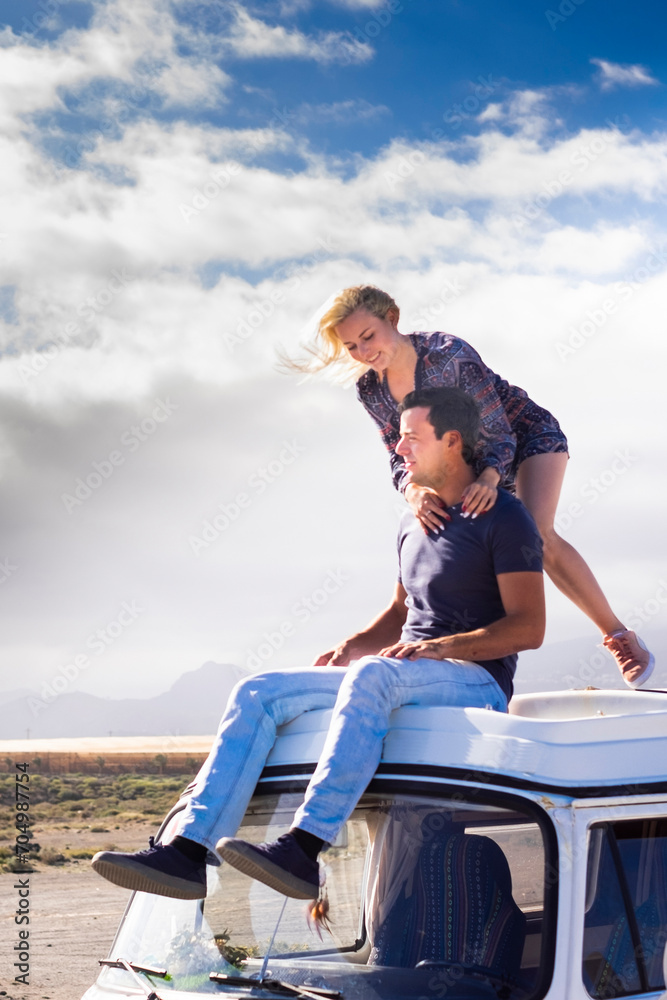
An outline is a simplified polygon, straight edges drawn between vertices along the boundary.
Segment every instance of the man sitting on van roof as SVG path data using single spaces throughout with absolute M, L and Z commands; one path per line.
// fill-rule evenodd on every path
M 317 659 L 313 667 L 262 673 L 240 681 L 230 698 L 213 749 L 200 771 L 174 840 L 134 854 L 104 851 L 93 857 L 93 868 L 109 880 L 127 888 L 180 898 L 203 898 L 206 893 L 206 858 L 210 853 L 289 896 L 314 899 L 320 890 L 318 852 L 333 842 L 376 771 L 391 712 L 402 705 L 461 706 L 507 710 L 518 651 L 539 646 L 544 638 L 545 617 L 540 536 L 530 515 L 519 501 L 501 489 L 492 509 L 475 519 L 462 510 L 461 493 L 476 477 L 470 464 L 479 432 L 479 415 L 475 401 L 457 388 L 440 388 L 410 392 L 403 401 L 398 452 L 403 457 L 411 481 L 434 489 L 446 505 L 449 518 L 441 531 L 426 533 L 410 511 L 403 516 L 398 535 L 399 574 L 390 603 L 369 625 Z M 334 708 L 323 752 L 289 832 L 273 843 L 254 845 L 230 836 L 237 831 L 276 736 L 276 729 L 308 710 Z

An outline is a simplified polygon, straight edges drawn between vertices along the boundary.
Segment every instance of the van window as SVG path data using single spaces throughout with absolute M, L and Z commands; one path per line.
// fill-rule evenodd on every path
M 589 831 L 583 959 L 583 979 L 589 995 L 602 1000 L 660 990 L 665 986 L 662 965 L 667 935 L 667 818 L 656 819 L 628 820 L 593 825 Z
M 452 789 L 448 795 L 366 792 L 333 847 L 320 856 L 326 871 L 328 920 L 315 924 L 306 902 L 285 897 L 224 864 L 209 868 L 207 899 L 189 902 L 136 893 L 112 951 L 135 964 L 167 969 L 168 978 L 159 983 L 158 994 L 180 991 L 249 994 L 262 978 L 357 1000 L 420 998 L 503 996 L 521 1000 L 543 996 L 550 981 L 554 919 L 547 873 L 557 860 L 547 856 L 546 838 L 533 806 L 514 796 Z M 252 799 L 238 835 L 253 842 L 274 839 L 288 828 L 302 795 L 269 791 Z M 127 973 L 107 968 L 104 982 L 126 982 Z

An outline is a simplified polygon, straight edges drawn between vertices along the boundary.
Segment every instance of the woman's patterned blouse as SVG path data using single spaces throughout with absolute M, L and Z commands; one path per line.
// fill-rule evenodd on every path
M 485 466 L 495 468 L 506 485 L 513 480 L 513 463 L 517 444 L 516 433 L 521 425 L 521 414 L 532 402 L 523 389 L 511 385 L 486 366 L 479 355 L 467 342 L 442 332 L 429 333 L 414 333 L 409 335 L 418 355 L 415 373 L 415 389 L 456 385 L 475 398 L 480 408 L 482 428 L 474 465 L 478 475 Z M 390 455 L 393 482 L 397 489 L 403 493 L 405 473 L 403 459 L 394 452 L 399 436 L 400 419 L 396 402 L 390 394 L 385 377 L 380 378 L 371 368 L 357 380 L 357 397 L 380 429 L 381 436 Z

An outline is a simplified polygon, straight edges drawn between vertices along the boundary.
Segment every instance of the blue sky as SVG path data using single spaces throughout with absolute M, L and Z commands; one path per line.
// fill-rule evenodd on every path
M 239 47 L 230 53 L 224 43 L 240 6 L 214 2 L 178 4 L 174 9 L 175 26 L 205 33 L 214 63 L 231 74 L 228 102 L 211 107 L 163 110 L 161 120 L 185 119 L 236 128 L 266 124 L 286 109 L 290 126 L 321 148 L 344 157 L 357 153 L 366 155 L 397 137 L 423 142 L 444 125 L 445 135 L 475 126 L 476 110 L 520 88 L 565 88 L 557 105 L 568 111 L 562 127 L 567 131 L 619 119 L 647 132 L 665 127 L 664 87 L 666 10 L 646 2 L 632 5 L 616 0 L 564 0 L 545 8 L 531 0 L 499 5 L 495 2 L 429 2 L 425 0 L 385 3 L 261 3 L 245 8 L 248 17 L 270 30 L 321 41 L 336 35 L 356 48 L 345 59 L 330 52 L 324 61 L 303 55 L 296 59 L 278 51 L 263 59 Z M 69 28 L 89 28 L 99 4 L 28 0 L 22 4 L 0 3 L 1 22 L 36 42 L 55 43 Z M 641 67 L 656 85 L 622 85 L 603 73 L 594 60 L 602 60 L 619 68 Z M 75 135 L 96 119 L 76 113 L 76 99 L 69 95 L 70 118 L 63 114 L 62 124 Z M 304 106 L 338 105 L 338 118 L 326 114 L 324 124 L 305 120 Z M 101 73 L 96 85 L 100 92 L 119 82 Z M 197 50 L 191 38 L 180 40 L 183 54 Z M 137 102 L 136 112 L 139 117 L 149 101 Z M 150 68 L 151 52 L 144 52 L 144 69 Z M 90 102 L 92 87 L 84 96 Z
M 620 615 L 656 637 L 665 626 L 665 550 L 661 533 L 664 447 L 657 413 L 663 389 L 667 174 L 665 11 L 651 3 L 559 0 L 559 4 L 361 0 L 231 3 L 176 0 L 101 0 L 93 4 L 27 0 L 19 5 L 0 1 L 0 154 L 3 164 L 0 227 L 0 343 L 2 514 L 7 530 L 0 582 L 6 612 L 4 689 L 51 684 L 117 696 L 129 689 L 146 696 L 208 659 L 248 665 L 262 648 L 267 666 L 305 662 L 364 623 L 391 591 L 398 505 L 377 433 L 350 393 L 322 378 L 302 382 L 276 371 L 277 351 L 296 352 L 312 335 L 314 315 L 335 289 L 369 279 L 393 292 L 402 308 L 401 329 L 445 329 L 472 342 L 490 366 L 556 413 L 570 438 L 572 455 L 562 499 L 561 530 L 589 559 Z M 599 636 L 581 615 L 550 587 L 548 642 L 579 637 L 595 651 Z M 312 602 L 329 580 L 325 604 Z

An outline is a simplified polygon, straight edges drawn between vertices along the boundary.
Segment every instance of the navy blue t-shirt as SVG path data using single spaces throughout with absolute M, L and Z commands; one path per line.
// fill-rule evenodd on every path
M 413 512 L 406 512 L 400 523 L 398 539 L 399 579 L 406 591 L 408 614 L 400 636 L 403 641 L 417 641 L 472 631 L 488 625 L 505 616 L 496 576 L 504 573 L 542 570 L 542 542 L 532 517 L 520 501 L 501 489 L 492 509 L 474 519 L 462 517 L 460 504 L 446 509 L 451 517 L 443 531 L 426 535 Z M 513 691 L 512 679 L 516 670 L 517 654 L 478 662 L 493 676 L 509 699 Z

